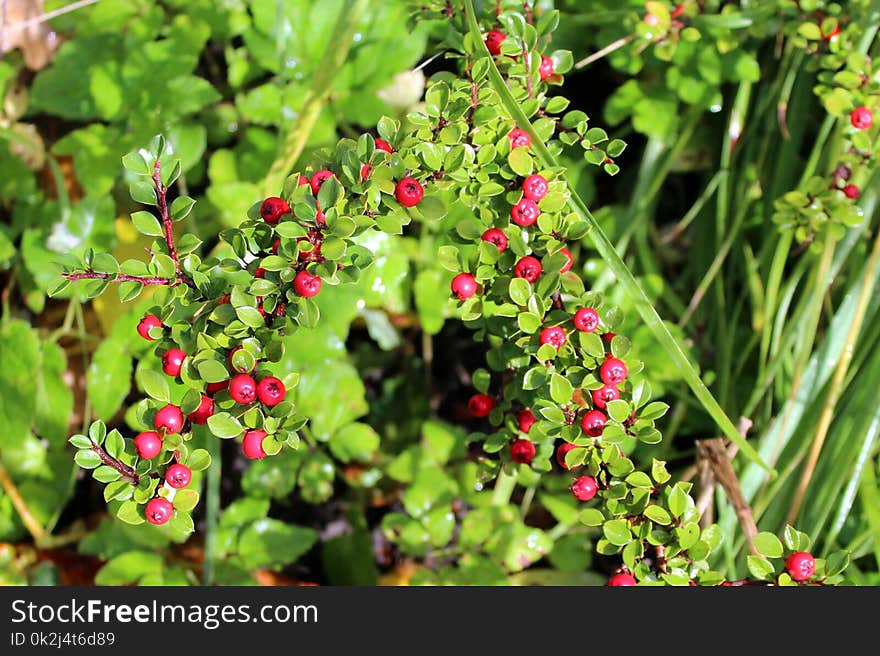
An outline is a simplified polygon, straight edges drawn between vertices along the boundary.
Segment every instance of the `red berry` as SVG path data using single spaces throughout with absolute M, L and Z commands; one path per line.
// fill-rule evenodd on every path
M 262 441 L 266 436 L 266 432 L 262 430 L 253 430 L 245 433 L 242 445 L 243 452 L 249 459 L 258 460 L 268 456 L 263 448 Z
M 222 390 L 226 390 L 229 385 L 229 379 L 226 380 L 212 383 L 208 383 L 206 387 L 206 394 L 212 395 L 217 392 Z
M 624 362 L 617 358 L 611 357 L 604 361 L 600 367 L 600 379 L 607 385 L 617 386 L 626 379 L 628 371 Z
M 310 274 L 305 269 L 296 274 L 294 281 L 294 290 L 298 295 L 307 298 L 315 297 L 321 290 L 322 282 L 321 277 Z
M 536 453 L 536 447 L 530 440 L 524 439 L 516 439 L 511 445 L 511 457 L 513 461 L 522 464 L 530 464 L 534 458 Z
M 451 292 L 461 301 L 465 301 L 473 297 L 477 289 L 477 282 L 473 275 L 469 273 L 460 273 L 454 277 L 451 283 Z
M 577 447 L 573 444 L 566 442 L 564 442 L 557 448 L 556 457 L 558 463 L 562 468 L 566 470 L 570 469 L 566 463 L 565 458 L 566 454 Z
M 150 314 L 143 317 L 137 325 L 137 332 L 142 338 L 148 341 L 153 341 L 156 339 L 151 336 L 149 331 L 153 328 L 161 327 L 164 328 L 164 324 L 155 316 Z
M 279 240 L 275 240 L 272 247 L 272 252 L 273 254 L 277 254 L 280 246 L 280 238 Z
M 300 174 L 299 177 L 298 182 L 298 186 L 301 186 L 310 185 L 310 181 L 308 177 L 305 176 Z
M 538 421 L 530 409 L 527 408 L 517 413 L 516 418 L 518 424 L 519 430 L 525 433 L 529 433 L 531 426 Z
M 621 572 L 614 575 L 610 578 L 607 585 L 613 587 L 632 586 L 636 586 L 637 584 L 635 577 L 628 573 Z
M 595 410 L 590 410 L 585 413 L 581 421 L 581 427 L 583 432 L 592 437 L 598 437 L 602 434 L 604 427 L 607 422 L 607 417 L 601 411 Z
M 549 344 L 553 346 L 557 349 L 561 348 L 567 341 L 567 337 L 564 329 L 559 326 L 553 326 L 542 329 L 539 335 L 539 340 L 542 345 Z
M 560 273 L 565 273 L 569 271 L 572 267 L 574 262 L 573 257 L 570 251 L 565 248 L 561 248 L 559 252 L 566 256 L 567 262 L 560 269 Z
M 850 199 L 854 200 L 860 198 L 860 191 L 859 187 L 853 184 L 850 184 L 845 186 L 842 190 L 845 195 Z
M 245 405 L 251 403 L 255 400 L 257 392 L 256 391 L 257 385 L 254 379 L 249 374 L 243 373 L 237 375 L 231 379 L 229 387 L 229 393 L 233 400 L 237 403 Z
M 372 171 L 372 167 L 368 164 L 361 164 L 360 172 L 360 176 L 362 181 L 367 179 Z
M 173 513 L 173 505 L 166 498 L 157 497 L 152 499 L 146 504 L 145 511 L 145 515 L 148 522 L 154 525 L 164 525 L 169 521 Z
M 228 361 L 230 366 L 235 372 L 240 373 L 250 373 L 236 366 L 233 362 L 234 355 L 239 351 L 243 349 L 243 345 L 237 345 L 229 352 L 228 357 Z M 221 383 L 211 384 L 214 385 L 218 385 Z M 255 361 L 255 367 L 257 362 Z M 252 369 L 249 371 L 253 371 L 253 367 Z M 222 387 L 217 389 L 223 389 Z M 210 392 L 210 385 L 209 390 Z
M 326 225 L 326 220 L 325 214 L 320 207 L 316 207 L 316 212 L 315 223 L 319 225 Z
M 542 54 L 539 69 L 540 80 L 545 81 L 551 77 L 552 77 L 555 71 L 555 64 L 552 58 Z
M 526 227 L 535 223 L 541 213 L 536 201 L 526 198 L 522 198 L 516 205 L 512 206 L 510 212 L 511 220 L 516 224 L 522 227 Z
M 174 434 L 179 432 L 182 428 L 184 419 L 180 407 L 169 404 L 159 410 L 156 414 L 154 420 L 154 425 L 157 430 L 164 430 L 166 434 Z
M 595 309 L 591 308 L 581 308 L 574 314 L 573 322 L 576 329 L 583 332 L 594 332 L 597 328 L 599 324 L 599 316 Z
M 601 409 L 605 409 L 608 402 L 619 399 L 621 394 L 616 386 L 606 385 L 598 389 L 591 391 L 591 396 L 595 407 Z
M 816 565 L 814 557 L 809 552 L 799 551 L 789 555 L 785 563 L 786 569 L 793 580 L 799 582 L 807 580 L 811 578 L 815 572 Z
M 485 43 L 487 48 L 492 55 L 499 55 L 501 51 L 501 44 L 506 38 L 505 34 L 497 30 L 491 30 L 486 34 Z
M 281 380 L 274 376 L 270 376 L 262 379 L 257 386 L 257 395 L 261 403 L 266 406 L 272 407 L 283 401 L 286 395 L 286 388 Z
M 171 487 L 177 489 L 181 489 L 187 487 L 191 481 L 192 475 L 190 468 L 180 464 L 173 464 L 167 469 L 165 476 L 166 483 Z
M 580 476 L 573 481 L 569 488 L 574 496 L 581 501 L 589 501 L 594 498 L 598 490 L 597 482 L 593 477 L 587 476 Z
M 398 182 L 395 189 L 395 197 L 400 204 L 406 207 L 412 207 L 419 204 L 424 195 L 424 189 L 419 181 L 411 177 L 405 177 Z
M 260 216 L 268 223 L 276 225 L 282 216 L 291 212 L 290 204 L 282 198 L 278 197 L 269 197 L 264 200 L 260 209 Z
M 178 376 L 181 370 L 183 362 L 187 355 L 182 349 L 172 348 L 165 352 L 162 357 L 162 368 L 164 373 L 172 377 Z
M 326 170 L 319 170 L 313 174 L 310 180 L 310 184 L 313 194 L 317 196 L 321 187 L 325 181 L 335 175 L 332 171 Z
M 475 394 L 469 399 L 468 404 L 469 411 L 474 417 L 481 418 L 486 417 L 492 411 L 495 406 L 495 402 L 493 398 L 486 394 Z
M 862 130 L 870 128 L 873 121 L 873 116 L 871 111 L 867 108 L 861 105 L 852 111 L 850 117 L 851 124 L 857 129 Z
M 525 256 L 516 263 L 514 270 L 516 277 L 522 278 L 526 280 L 530 283 L 534 283 L 540 276 L 542 272 L 542 266 L 539 260 L 531 256 Z
M 390 144 L 384 140 L 380 138 L 375 138 L 374 141 L 376 149 L 385 151 L 392 154 L 393 150 Z
M 151 431 L 145 431 L 137 435 L 134 441 L 135 449 L 140 457 L 146 459 L 152 459 L 161 452 L 163 444 L 162 440 L 158 433 Z
M 602 333 L 601 337 L 603 340 L 610 343 L 614 338 L 617 334 L 612 332 Z
M 192 413 L 188 415 L 188 418 L 192 423 L 202 425 L 206 424 L 209 417 L 213 415 L 214 411 L 214 404 L 213 399 L 208 396 L 202 395 L 198 408 Z M 210 386 L 216 384 L 209 384 L 209 388 L 208 392 L 210 393 Z M 223 383 L 225 389 L 226 382 Z
M 481 237 L 482 240 L 493 244 L 498 248 L 499 253 L 503 253 L 507 249 L 508 240 L 506 235 L 502 230 L 495 228 L 491 228 L 484 232 Z
M 512 129 L 508 135 L 511 144 L 511 148 L 522 147 L 529 147 L 531 143 L 528 133 L 518 128 Z
M 546 197 L 549 187 L 547 180 L 541 174 L 532 174 L 525 179 L 522 185 L 523 194 L 525 198 L 535 201 L 539 201 Z

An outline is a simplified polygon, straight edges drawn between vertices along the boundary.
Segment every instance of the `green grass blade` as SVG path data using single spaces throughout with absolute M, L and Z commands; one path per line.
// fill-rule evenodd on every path
M 767 471 L 771 470 L 750 444 L 739 434 L 734 425 L 704 383 L 678 342 L 665 325 L 646 294 L 613 246 L 581 198 L 573 190 L 569 203 L 572 209 L 591 226 L 590 235 L 600 255 L 612 271 L 634 304 L 640 316 L 661 344 L 706 411 L 712 418 L 726 437 L 739 446 L 741 453 Z M 482 40 L 472 0 L 463 0 L 471 35 L 482 51 L 482 56 L 490 58 L 489 78 L 504 107 L 520 128 L 530 135 L 533 151 L 544 166 L 550 168 L 560 167 L 559 163 L 536 133 L 530 122 L 510 92 Z

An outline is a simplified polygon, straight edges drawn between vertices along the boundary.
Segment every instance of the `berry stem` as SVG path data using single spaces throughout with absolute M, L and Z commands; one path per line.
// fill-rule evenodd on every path
M 126 481 L 136 486 L 140 482 L 140 477 L 133 468 L 113 458 L 99 445 L 93 442 L 92 449 L 100 458 L 102 463 L 111 467 L 118 471 Z
M 165 235 L 165 239 L 169 255 L 174 262 L 176 270 L 177 280 L 178 283 L 182 282 L 191 285 L 192 281 L 182 270 L 179 258 L 174 245 L 173 224 L 168 208 L 167 201 L 167 187 L 161 182 L 161 166 L 160 159 L 157 158 L 154 165 L 152 177 L 155 187 L 157 195 L 157 204 L 161 217 Z
M 74 281 L 84 279 L 99 279 L 110 280 L 114 282 L 138 282 L 145 285 L 162 286 L 172 286 L 179 283 L 177 280 L 163 277 L 150 277 L 136 276 L 125 274 L 116 274 L 92 271 L 94 270 L 88 268 L 85 272 L 63 273 L 62 275 L 70 281 Z

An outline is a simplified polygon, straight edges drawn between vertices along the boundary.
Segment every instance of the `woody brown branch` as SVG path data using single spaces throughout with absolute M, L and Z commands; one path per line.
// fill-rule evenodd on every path
M 115 282 L 137 282 L 145 285 L 164 286 L 174 286 L 181 281 L 172 278 L 136 276 L 125 274 L 117 274 L 98 272 L 89 269 L 83 272 L 67 273 L 61 275 L 71 281 L 86 279 L 98 279 L 109 280 Z
M 111 456 L 99 445 L 93 442 L 92 449 L 100 457 L 102 464 L 110 466 L 121 474 L 129 482 L 133 485 L 137 485 L 140 481 L 140 477 L 133 468 L 117 460 Z

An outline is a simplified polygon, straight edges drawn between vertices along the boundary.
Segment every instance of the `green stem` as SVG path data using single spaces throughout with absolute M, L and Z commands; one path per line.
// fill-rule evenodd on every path
M 513 474 L 509 474 L 502 468 L 499 473 L 494 487 L 491 504 L 497 507 L 504 506 L 508 504 L 516 485 L 518 474 L 515 470 Z
M 579 195 L 572 191 L 568 205 L 591 227 L 590 234 L 597 250 L 629 297 L 642 319 L 666 351 L 674 367 L 678 369 L 704 408 L 727 437 L 740 447 L 742 453 L 765 469 L 770 470 L 752 446 L 743 438 L 702 380 L 700 376 L 676 339 L 663 322 L 645 293 Z M 543 142 L 512 95 L 483 42 L 473 5 L 472 0 L 463 0 L 469 26 L 471 38 L 481 55 L 489 59 L 489 79 L 506 110 L 520 128 L 529 134 L 534 154 L 545 168 L 562 169 L 561 165 Z
M 271 166 L 265 179 L 264 190 L 265 194 L 277 194 L 302 152 L 305 146 L 340 70 L 344 64 L 352 45 L 357 26 L 369 3 L 365 0 L 347 0 L 340 12 L 335 26 L 310 87 L 306 93 L 296 124 L 286 135 L 281 151 Z
M 207 471 L 205 492 L 206 500 L 205 543 L 204 549 L 203 580 L 203 585 L 213 585 L 215 573 L 215 554 L 216 534 L 220 508 L 220 485 L 222 476 L 221 445 L 221 440 L 208 436 L 207 449 L 211 457 L 211 463 Z

